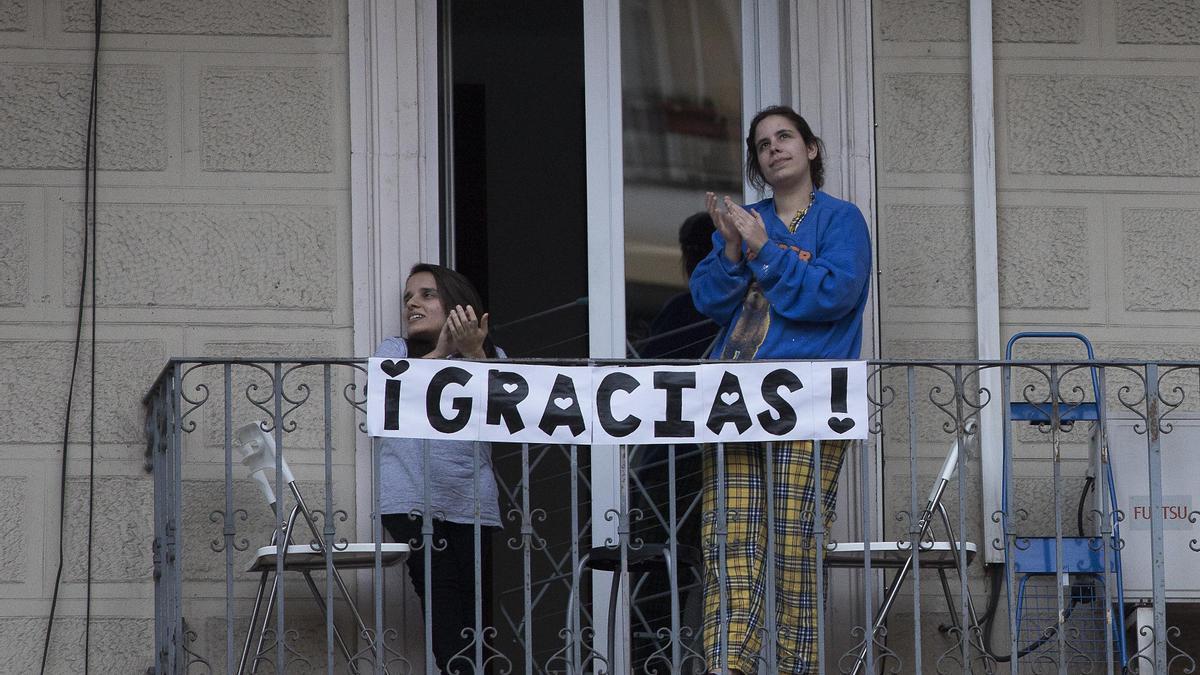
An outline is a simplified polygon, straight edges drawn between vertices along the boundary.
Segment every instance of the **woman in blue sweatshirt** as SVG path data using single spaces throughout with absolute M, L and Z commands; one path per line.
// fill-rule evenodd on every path
M 709 192 L 705 204 L 716 225 L 713 250 L 695 270 L 689 282 L 696 308 L 726 328 L 713 353 L 730 360 L 781 359 L 858 359 L 861 350 L 863 312 L 867 301 L 872 255 L 867 224 L 858 207 L 822 192 L 824 148 L 803 117 L 787 106 L 772 106 L 755 115 L 747 137 L 746 175 L 754 187 L 770 186 L 773 196 L 745 207 Z M 806 673 L 817 671 L 816 551 L 813 539 L 815 505 L 814 474 L 819 475 L 824 513 L 828 519 L 836 503 L 836 484 L 846 443 L 823 442 L 819 471 L 814 471 L 814 447 L 810 439 L 775 442 L 771 449 L 773 485 L 767 486 L 767 448 L 761 444 L 724 444 L 724 528 L 718 527 L 718 449 L 710 446 L 705 453 L 705 492 L 702 527 L 705 562 L 705 657 L 712 672 L 757 673 L 763 637 L 770 622 L 764 618 L 767 592 L 775 592 L 777 638 L 775 663 L 763 663 L 765 672 Z M 774 589 L 767 588 L 767 523 L 774 525 Z M 725 567 L 720 569 L 718 531 L 725 530 Z M 765 491 L 774 491 L 774 516 L 768 520 Z M 725 585 L 726 614 L 720 612 L 721 582 Z

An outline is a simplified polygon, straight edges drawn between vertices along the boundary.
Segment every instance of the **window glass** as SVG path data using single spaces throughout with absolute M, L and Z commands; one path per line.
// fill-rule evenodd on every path
M 452 265 L 476 282 L 492 315 L 494 340 L 515 357 L 584 357 L 588 354 L 587 271 L 587 242 L 583 86 L 582 4 L 557 0 L 536 0 L 515 5 L 484 0 L 457 0 L 441 4 L 449 25 L 449 78 L 452 89 L 452 169 L 446 182 L 453 221 L 445 223 L 453 242 Z
M 685 250 L 701 256 L 710 249 L 711 226 L 694 221 L 689 224 L 681 247 L 681 226 L 692 215 L 702 211 L 705 190 L 737 196 L 741 194 L 741 95 L 740 4 L 737 0 L 631 0 L 621 4 L 627 338 L 638 355 L 662 358 L 695 358 L 701 355 L 716 330 L 715 326 L 695 326 L 705 320 L 695 312 L 686 293 Z

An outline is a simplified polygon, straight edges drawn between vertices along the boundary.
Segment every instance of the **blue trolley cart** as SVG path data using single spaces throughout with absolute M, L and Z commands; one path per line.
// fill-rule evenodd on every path
M 1097 368 L 1089 367 L 1092 400 L 1068 401 L 1058 394 L 1058 382 L 1052 382 L 1046 400 L 1005 402 L 1004 446 L 1005 460 L 1003 512 L 1010 517 L 1008 498 L 1010 491 L 1014 423 L 1023 423 L 1040 427 L 1051 435 L 1056 490 L 1062 488 L 1059 432 L 1069 431 L 1077 424 L 1088 424 L 1091 455 L 1098 458 L 1105 480 L 1089 474 L 1080 501 L 1078 532 L 1073 536 L 1065 532 L 1061 497 L 1055 496 L 1057 504 L 1053 536 L 1026 536 L 1018 534 L 1005 545 L 1005 561 L 1012 569 L 1017 589 L 1015 606 L 1018 653 L 1011 656 L 1044 670 L 1047 663 L 1065 664 L 1071 673 L 1076 666 L 1106 662 L 1106 650 L 1111 650 L 1116 672 L 1122 672 L 1126 663 L 1126 646 L 1122 619 L 1123 593 L 1116 495 L 1107 450 L 1103 405 Z M 1006 360 L 1012 360 L 1014 345 L 1025 338 L 1075 340 L 1085 346 L 1088 360 L 1095 360 L 1092 345 L 1084 335 L 1073 332 L 1023 332 L 1013 335 L 1006 347 Z M 1093 519 L 1090 531 L 1084 526 L 1083 505 L 1088 486 L 1106 486 L 1107 514 Z M 1012 371 L 1005 372 L 1006 385 L 1011 385 Z

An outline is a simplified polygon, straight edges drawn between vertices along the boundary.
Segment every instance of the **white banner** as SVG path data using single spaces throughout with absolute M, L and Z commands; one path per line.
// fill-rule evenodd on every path
M 861 361 L 717 362 L 686 366 L 622 366 L 566 367 L 455 360 L 371 358 L 368 367 L 367 427 L 372 436 L 568 444 L 654 444 L 811 439 L 866 439 L 867 433 L 866 363 Z

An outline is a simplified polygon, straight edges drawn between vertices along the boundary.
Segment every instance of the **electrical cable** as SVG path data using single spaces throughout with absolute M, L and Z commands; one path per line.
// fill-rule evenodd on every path
M 82 342 L 85 300 L 90 271 L 91 285 L 90 405 L 89 412 L 89 476 L 88 519 L 86 575 L 86 613 L 84 629 L 84 674 L 89 673 L 90 623 L 91 619 L 94 482 L 96 358 L 96 310 L 95 229 L 96 214 L 98 75 L 101 30 L 102 0 L 94 0 L 94 44 L 85 148 L 83 249 L 72 363 L 65 410 L 60 475 L 59 550 L 57 569 L 40 665 L 40 673 L 45 674 L 60 591 L 65 557 L 65 517 L 67 505 L 68 457 L 72 411 Z
M 582 307 L 588 305 L 588 297 L 584 296 L 574 300 L 518 318 L 503 324 L 495 324 L 491 325 L 490 330 L 495 331 L 501 331 L 509 329 L 514 326 L 568 309 L 575 307 Z
M 979 622 L 984 625 L 983 631 L 984 648 L 988 655 L 999 662 L 1008 662 L 1013 659 L 1013 654 L 997 655 L 991 644 L 991 636 L 994 625 L 994 618 L 998 605 L 1002 577 L 1000 568 L 996 567 L 991 572 L 991 585 L 987 606 Z M 1028 645 L 1019 649 L 1016 658 L 1021 658 L 1035 651 L 1057 635 L 1057 628 L 1052 626 L 1046 629 L 1038 638 Z M 1081 492 L 1077 508 L 1077 520 L 1078 536 L 1085 537 L 1083 522 L 1086 498 L 1094 483 L 1094 477 L 1088 476 Z M 1063 613 L 1062 623 L 1069 619 L 1075 607 L 1081 600 L 1082 595 L 1072 591 L 1070 604 Z
M 983 630 L 985 651 L 995 660 L 999 662 L 1009 662 L 1013 658 L 1012 654 L 996 655 L 991 643 L 992 623 L 999 595 L 999 588 L 1002 577 L 998 568 L 992 572 L 992 588 L 989 598 L 989 604 L 981 623 L 987 623 L 987 628 Z M 1055 625 L 1046 628 L 1038 638 L 1018 651 L 1016 658 L 1021 658 L 1036 651 L 1057 636 L 1058 629 Z M 1070 603 L 1063 613 L 1062 622 L 1065 623 L 1071 616 L 1076 606 L 1082 601 L 1083 595 L 1076 592 L 1072 588 Z
M 716 326 L 715 322 L 710 319 L 706 318 L 705 319 L 663 332 L 642 338 L 633 342 L 634 346 L 639 349 L 648 344 L 664 339 L 692 331 L 699 328 L 711 325 Z
M 577 335 L 528 350 L 524 357 L 535 357 L 552 349 L 578 340 L 587 338 L 590 333 L 583 333 Z
M 95 38 L 93 55 L 94 61 L 89 117 L 97 120 L 91 127 L 93 140 L 89 144 L 92 155 L 90 166 L 92 173 L 90 184 L 90 229 L 92 241 L 91 290 L 91 325 L 90 360 L 88 505 L 85 620 L 84 629 L 84 674 L 88 674 L 90 666 L 90 632 L 92 611 L 93 587 L 92 565 L 93 560 L 95 484 L 95 457 L 96 441 L 95 436 L 97 369 L 96 347 L 97 341 L 97 272 L 98 268 L 97 205 L 98 159 L 96 155 L 98 138 L 98 67 L 100 42 L 101 0 L 96 0 L 95 12 L 96 20 Z M 88 196 L 85 194 L 85 212 L 88 208 Z
M 661 359 L 676 358 L 674 355 L 678 353 L 690 351 L 694 347 L 702 345 L 708 345 L 714 342 L 717 335 L 713 334 L 677 347 L 661 354 L 655 355 L 653 359 Z
M 1085 479 L 1085 483 L 1080 495 L 1077 511 L 1077 523 L 1078 535 L 1081 537 L 1087 536 L 1084 533 L 1084 519 L 1085 501 L 1088 494 L 1094 487 L 1094 478 L 1088 475 Z

